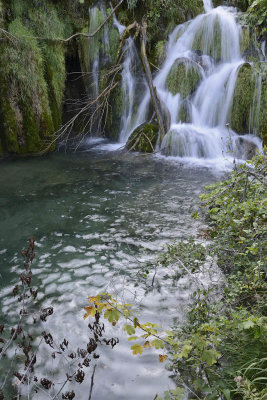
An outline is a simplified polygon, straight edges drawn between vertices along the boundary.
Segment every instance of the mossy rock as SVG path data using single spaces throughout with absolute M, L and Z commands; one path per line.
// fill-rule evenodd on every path
M 178 114 L 178 121 L 182 123 L 190 123 L 191 121 L 191 104 L 186 98 L 182 103 L 179 109 Z
M 115 27 L 110 27 L 109 34 L 109 41 L 110 45 L 109 54 L 111 59 L 113 63 L 115 63 L 119 46 L 120 42 L 120 35 L 118 29 Z
M 261 51 L 260 44 L 257 40 L 255 33 L 255 31 L 245 24 L 243 27 L 242 25 L 242 33 L 241 46 L 240 50 L 241 50 L 242 57 L 248 61 L 258 61 L 262 52 Z
M 201 79 L 201 74 L 199 68 L 197 64 L 185 58 L 177 58 L 171 68 L 166 80 L 166 86 L 169 91 L 175 96 L 178 92 L 183 99 L 192 94 L 196 90 Z
M 248 63 L 244 63 L 239 70 L 234 92 L 233 100 L 233 104 L 231 118 L 231 128 L 236 132 L 240 134 L 244 134 L 249 132 L 250 110 L 253 103 L 254 94 L 255 90 L 256 76 L 253 72 L 253 67 Z
M 158 135 L 159 127 L 155 124 L 149 124 L 145 123 L 136 128 L 132 134 L 131 135 L 126 144 L 126 148 L 129 150 L 133 151 L 137 151 L 145 153 L 154 153 Z
M 221 60 L 222 46 L 222 35 L 220 23 L 218 18 L 208 21 L 209 25 L 209 29 L 212 31 L 212 35 L 207 36 L 204 21 L 196 33 L 192 44 L 192 48 L 196 53 L 200 55 L 204 54 L 209 56 L 213 58 L 214 60 L 219 61 Z M 204 18 L 207 20 L 211 17 L 207 16 Z
M 122 90 L 120 82 L 112 91 L 110 95 L 109 102 L 110 106 L 108 111 L 106 124 L 105 127 L 105 132 L 104 132 L 106 136 L 113 140 L 118 140 L 120 132 L 120 127 L 121 119 L 123 104 L 123 95 Z
M 156 69 L 155 67 L 157 67 L 157 68 L 161 66 L 165 60 L 167 55 L 167 48 L 168 44 L 167 40 L 161 40 L 157 42 L 156 42 L 152 50 L 149 54 L 149 58 L 150 66 L 152 71 Z

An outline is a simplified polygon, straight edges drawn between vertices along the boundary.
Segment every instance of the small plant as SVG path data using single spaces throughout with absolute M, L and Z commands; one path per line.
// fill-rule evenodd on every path
M 29 240 L 29 247 L 21 252 L 24 258 L 23 270 L 20 274 L 18 284 L 13 287 L 13 296 L 17 299 L 18 313 L 18 322 L 10 329 L 9 321 L 5 324 L 0 325 L 0 362 L 4 360 L 9 367 L 0 380 L 0 400 L 11 399 L 11 392 L 15 399 L 38 398 L 38 392 L 45 392 L 49 398 L 57 399 L 61 398 L 71 400 L 75 398 L 75 384 L 82 384 L 86 375 L 99 356 L 97 350 L 100 345 L 115 347 L 118 342 L 118 338 L 104 338 L 104 324 L 100 322 L 100 314 L 96 312 L 92 323 L 88 325 L 89 330 L 88 341 L 76 349 L 71 349 L 69 341 L 63 337 L 59 342 L 55 340 L 51 332 L 43 327 L 47 320 L 55 311 L 52 306 L 39 310 L 37 306 L 38 290 L 32 286 L 33 275 L 31 266 L 35 256 L 35 238 Z M 57 359 L 60 364 L 62 382 L 55 381 L 55 377 L 44 375 L 36 366 L 41 357 L 40 350 L 45 347 L 46 358 Z M 94 365 L 91 387 L 92 388 L 95 367 Z M 65 391 L 68 386 L 69 390 Z

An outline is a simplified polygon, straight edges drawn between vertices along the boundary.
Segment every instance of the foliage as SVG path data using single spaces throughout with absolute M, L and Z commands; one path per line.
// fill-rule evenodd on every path
M 257 32 L 260 36 L 264 36 L 266 34 L 267 30 L 266 19 L 267 21 L 267 2 L 264 0 L 250 0 L 249 3 L 250 3 L 249 7 L 246 12 L 246 20 L 248 24 L 252 27 L 257 30 Z

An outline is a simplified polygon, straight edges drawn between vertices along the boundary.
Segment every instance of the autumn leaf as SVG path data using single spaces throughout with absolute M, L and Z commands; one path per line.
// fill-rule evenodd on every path
M 151 346 L 150 342 L 148 341 L 146 341 L 143 346 L 145 348 L 150 348 Z
M 99 301 L 99 298 L 97 297 L 88 297 L 89 302 L 93 302 L 92 303 Z
M 96 308 L 93 306 L 87 306 L 89 307 L 84 307 L 84 309 L 86 312 L 83 317 L 83 319 L 86 319 L 88 316 L 93 317 L 95 316 L 96 312 Z
M 131 349 L 133 353 L 133 355 L 142 354 L 143 350 L 142 346 L 138 344 L 135 344 L 131 346 Z
M 167 355 L 159 355 L 159 360 L 161 363 L 165 361 L 168 357 Z

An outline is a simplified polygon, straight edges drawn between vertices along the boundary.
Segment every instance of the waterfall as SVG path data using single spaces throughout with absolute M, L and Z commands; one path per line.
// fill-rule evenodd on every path
M 101 66 L 102 59 L 109 53 L 109 36 L 108 27 L 105 25 L 103 29 L 92 38 L 88 40 L 90 60 L 90 67 L 92 75 L 91 80 L 92 92 L 95 99 L 98 95 L 99 77 L 99 73 Z M 93 7 L 89 9 L 89 34 L 93 33 L 99 26 L 103 22 L 106 17 L 106 9 L 105 4 L 101 2 L 100 4 Z
M 210 158 L 217 158 L 230 153 L 234 154 L 237 134 L 230 128 L 231 114 L 234 92 L 239 69 L 246 62 L 241 58 L 240 44 L 242 37 L 241 28 L 236 21 L 236 12 L 234 8 L 221 6 L 213 8 L 211 0 L 204 0 L 204 7 L 205 13 L 188 22 L 175 28 L 169 38 L 166 60 L 154 79 L 154 83 L 160 98 L 169 110 L 171 117 L 171 128 L 157 148 L 164 154 L 179 157 Z M 146 121 L 150 104 L 150 95 L 148 89 L 139 107 L 134 126 L 137 126 Z M 120 139 L 125 142 L 131 133 L 128 129 Z M 260 139 L 252 139 L 255 144 L 260 148 Z M 179 75 L 184 74 L 184 82 L 179 82 Z M 259 105 L 259 100 L 255 99 L 255 110 Z M 250 140 L 248 135 L 244 140 Z
M 134 105 L 137 104 L 137 89 L 142 94 L 147 87 L 143 74 L 140 75 L 141 67 L 139 58 L 134 41 L 130 36 L 126 41 L 123 51 L 125 51 L 124 61 L 122 67 L 122 94 L 123 98 L 122 105 L 122 110 L 119 141 L 125 143 L 131 133 L 140 123 L 138 116 L 134 116 Z M 121 35 L 125 29 L 125 27 L 119 23 L 115 15 L 114 16 L 114 24 L 118 29 Z M 136 70 L 139 74 L 139 77 L 136 76 Z

